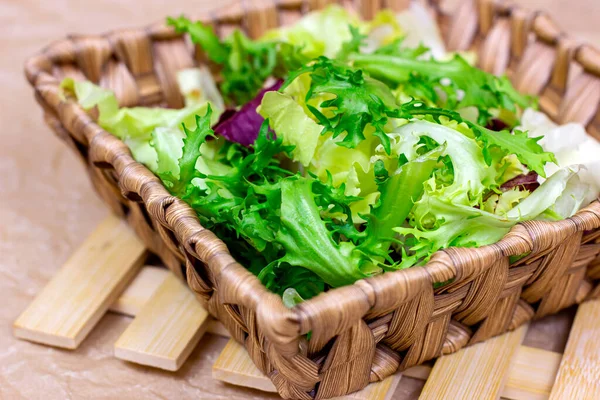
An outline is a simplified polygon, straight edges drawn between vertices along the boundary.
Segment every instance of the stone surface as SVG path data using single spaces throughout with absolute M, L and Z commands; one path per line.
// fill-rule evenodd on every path
M 0 310 L 0 399 L 57 399 L 78 398 L 101 399 L 127 398 L 150 399 L 218 399 L 277 398 L 260 392 L 226 385 L 211 379 L 211 365 L 227 340 L 207 335 L 181 370 L 173 374 L 122 362 L 112 356 L 113 343 L 129 323 L 129 318 L 109 314 L 102 319 L 97 327 L 77 351 L 60 350 L 15 340 L 11 335 L 11 324 L 75 249 L 108 212 L 95 195 L 79 162 L 67 147 L 60 142 L 43 123 L 42 114 L 22 73 L 24 59 L 55 39 L 59 39 L 70 33 L 100 33 L 110 29 L 139 26 L 162 19 L 165 15 L 194 14 L 223 3 L 204 0 L 139 1 L 127 0 L 79 1 L 73 0 L 40 1 L 29 0 L 3 0 L 0 4 L 0 89 L 0 291 L 2 298 Z M 600 43 L 600 31 L 594 19 L 599 7 L 596 0 L 577 0 L 561 7 L 558 0 L 527 0 L 519 2 L 539 7 L 546 7 L 565 28 L 596 44 Z M 423 383 L 410 379 L 402 379 L 394 396 L 396 400 L 417 398 Z M 546 334 L 553 329 L 544 325 Z

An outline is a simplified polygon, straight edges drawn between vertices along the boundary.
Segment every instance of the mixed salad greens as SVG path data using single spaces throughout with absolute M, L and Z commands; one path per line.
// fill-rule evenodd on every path
M 98 107 L 98 124 L 127 143 L 134 157 L 159 176 L 171 193 L 190 204 L 204 226 L 213 230 L 228 246 L 232 254 L 290 306 L 332 288 L 383 272 L 425 264 L 435 251 L 452 246 L 476 247 L 497 242 L 518 222 L 534 219 L 558 220 L 571 215 L 597 195 L 597 187 L 591 188 L 579 178 L 580 165 L 550 167 L 558 162 L 552 152 L 544 151 L 535 100 L 516 91 L 506 77 L 498 77 L 473 67 L 468 55 L 442 53 L 436 34 L 426 33 L 418 45 L 408 46 L 406 41 L 416 42 L 398 23 L 406 18 L 385 11 L 366 23 L 339 7 L 332 7 L 308 15 L 291 27 L 274 30 L 258 40 L 251 40 L 238 30 L 221 41 L 209 26 L 180 17 L 168 21 L 178 32 L 186 32 L 219 69 L 221 79 L 218 87 L 206 68 L 181 71 L 177 78 L 186 104 L 182 110 L 120 106 L 113 93 L 88 82 L 64 81 L 65 91 L 73 93 L 84 108 Z

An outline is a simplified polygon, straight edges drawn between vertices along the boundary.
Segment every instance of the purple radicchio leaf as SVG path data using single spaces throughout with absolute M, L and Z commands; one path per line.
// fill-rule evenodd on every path
M 495 118 L 494 118 L 490 120 L 486 126 L 488 129 L 499 132 L 503 130 L 509 129 L 509 126 L 503 121 L 499 119 Z
M 509 190 L 514 187 L 520 187 L 531 192 L 532 192 L 539 187 L 538 179 L 538 175 L 535 171 L 531 171 L 526 174 L 522 174 L 515 177 L 501 185 L 501 190 L 505 191 Z
M 222 115 L 219 121 L 214 127 L 214 131 L 232 142 L 236 142 L 245 146 L 249 146 L 253 144 L 257 137 L 264 118 L 256 112 L 256 108 L 261 104 L 263 97 L 266 92 L 278 90 L 284 81 L 279 80 L 272 85 L 260 91 L 252 100 L 241 107 L 238 111 L 232 110 L 226 110 Z

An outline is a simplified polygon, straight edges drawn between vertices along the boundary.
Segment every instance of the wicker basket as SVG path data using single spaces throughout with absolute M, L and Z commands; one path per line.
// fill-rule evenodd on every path
M 126 145 L 102 129 L 78 105 L 60 96 L 59 84 L 65 76 L 91 80 L 115 91 L 122 106 L 140 105 L 182 107 L 183 101 L 174 78 L 177 70 L 206 62 L 202 52 L 161 23 L 140 29 L 123 30 L 100 36 L 75 36 L 56 42 L 27 61 L 25 69 L 49 126 L 80 155 L 98 193 L 116 214 L 126 218 L 151 251 L 159 255 L 168 267 L 186 281 L 209 312 L 223 322 L 236 340 L 244 344 L 257 366 L 270 377 L 283 397 L 304 399 L 332 397 L 352 392 L 395 372 L 513 329 L 529 320 L 550 314 L 599 294 L 600 266 L 600 205 L 597 201 L 568 220 L 554 223 L 532 221 L 518 225 L 498 243 L 476 249 L 453 248 L 436 253 L 427 266 L 389 273 L 330 291 L 288 310 L 278 296 L 267 291 L 253 275 L 231 257 L 225 245 L 211 232 L 201 226 L 193 210 L 182 201 L 170 195 L 155 176 L 132 158 Z M 592 135 L 600 137 L 600 54 L 594 48 L 579 44 L 559 31 L 546 15 L 488 1 L 463 1 L 448 15 L 435 0 L 426 4 L 438 20 L 449 49 L 476 49 L 482 69 L 495 73 L 506 72 L 520 91 L 540 95 L 540 107 L 557 122 L 576 121 L 585 124 Z M 324 7 L 329 0 L 277 0 L 239 3 L 200 18 L 212 22 L 220 35 L 240 26 L 254 38 L 269 28 L 292 22 L 307 10 Z M 343 2 L 368 18 L 382 7 L 401 10 L 407 6 L 404 0 L 370 1 Z M 434 290 L 434 283 L 451 281 L 450 285 Z M 512 256 L 529 254 L 511 265 Z

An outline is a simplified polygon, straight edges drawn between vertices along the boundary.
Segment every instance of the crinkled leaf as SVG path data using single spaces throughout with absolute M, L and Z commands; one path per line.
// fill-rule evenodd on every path
M 486 161 L 491 162 L 490 147 L 496 146 L 503 150 L 508 154 L 515 154 L 522 163 L 532 170 L 545 177 L 544 167 L 546 163 L 552 162 L 556 162 L 554 155 L 549 152 L 545 152 L 538 142 L 542 137 L 530 138 L 526 132 L 516 130 L 512 134 L 507 131 L 496 132 L 486 129 L 481 129 L 479 132 L 479 138 L 485 145 L 484 150 L 484 154 Z
M 555 158 L 553 154 L 549 152 L 545 152 L 543 148 L 537 143 L 541 138 L 529 138 L 526 133 L 520 131 L 516 131 L 512 134 L 506 130 L 496 132 L 481 126 L 468 120 L 463 119 L 460 114 L 455 111 L 426 106 L 423 102 L 417 101 L 411 101 L 410 103 L 402 104 L 401 107 L 403 115 L 409 114 L 414 116 L 429 117 L 439 123 L 443 123 L 443 118 L 448 118 L 455 121 L 465 123 L 468 128 L 472 130 L 474 134 L 483 145 L 483 153 L 485 160 L 488 165 L 492 164 L 493 154 L 493 148 L 497 148 L 504 152 L 507 156 L 513 154 L 525 165 L 530 169 L 535 171 L 541 176 L 545 176 L 544 165 L 550 162 L 555 162 Z
M 288 27 L 283 27 L 267 32 L 262 39 L 269 41 L 281 41 L 298 46 L 303 54 L 310 59 L 323 55 L 333 57 L 338 54 L 344 43 L 351 39 L 351 35 L 348 26 L 351 25 L 357 25 L 361 22 L 357 18 L 342 7 L 336 5 L 327 7 L 322 10 L 309 13 L 294 24 Z
M 78 101 L 85 110 L 97 107 L 98 111 L 98 123 L 102 128 L 123 140 L 130 148 L 135 159 L 143 163 L 153 172 L 158 171 L 158 163 L 156 151 L 150 143 L 153 131 L 157 128 L 181 129 L 182 123 L 193 129 L 196 115 L 205 113 L 209 103 L 194 104 L 179 110 L 162 108 L 138 107 L 119 107 L 117 99 L 112 91 L 102 88 L 88 81 L 75 81 L 70 78 L 65 78 L 61 84 L 62 88 L 75 94 Z M 218 118 L 218 113 L 214 113 L 214 118 Z
M 177 32 L 182 33 L 187 32 L 194 43 L 199 44 L 209 57 L 215 62 L 221 64 L 226 62 L 229 52 L 225 45 L 221 41 L 210 26 L 199 21 L 193 22 L 183 16 L 177 18 L 169 17 L 167 19 L 167 24 L 173 26 Z
M 308 166 L 314 156 L 320 136 L 321 128 L 310 118 L 305 114 L 303 108 L 298 104 L 289 96 L 276 92 L 267 92 L 263 98 L 259 111 L 260 115 L 270 120 L 270 126 L 274 131 L 278 138 L 282 138 L 284 144 L 294 146 L 294 150 L 292 152 L 293 160 L 300 162 L 303 166 Z
M 282 88 L 285 88 L 299 76 L 306 73 L 310 73 L 311 83 L 305 99 L 308 108 L 323 128 L 322 134 L 331 133 L 334 139 L 341 135 L 343 139 L 337 142 L 338 145 L 350 148 L 354 148 L 365 139 L 364 131 L 368 124 L 374 128 L 374 136 L 378 137 L 387 153 L 390 154 L 390 143 L 384 129 L 389 117 L 399 117 L 400 115 L 393 96 L 388 88 L 384 84 L 365 75 L 361 70 L 353 69 L 324 57 L 319 57 L 315 63 L 307 65 L 299 70 L 292 73 Z M 307 103 L 310 99 L 324 94 L 334 95 L 334 98 L 322 102 L 319 106 L 320 110 Z
M 214 131 L 231 141 L 239 143 L 245 146 L 253 144 L 257 137 L 261 126 L 264 120 L 262 116 L 258 114 L 256 109 L 261 103 L 265 94 L 271 92 L 278 90 L 281 85 L 282 81 L 278 81 L 269 87 L 262 90 L 250 101 L 242 106 L 239 110 L 230 114 L 228 118 L 222 120 L 215 126 Z
M 485 163 L 482 151 L 475 140 L 470 138 L 455 130 L 440 124 L 417 120 L 404 125 L 396 129 L 393 133 L 405 138 L 427 136 L 439 144 L 446 144 L 445 152 L 450 158 L 453 168 L 453 180 L 451 185 L 443 187 L 431 187 L 432 196 L 447 198 L 462 204 L 475 205 L 479 203 L 484 191 L 495 185 L 495 170 Z
M 506 77 L 497 77 L 472 66 L 459 55 L 450 60 L 444 61 L 419 58 L 422 53 L 403 50 L 398 46 L 395 52 L 392 47 L 388 46 L 376 54 L 364 54 L 356 53 L 351 56 L 355 66 L 364 70 L 376 78 L 398 85 L 405 85 L 409 93 L 422 95 L 422 101 L 429 101 L 438 106 L 451 109 L 464 108 L 474 106 L 479 110 L 479 122 L 484 123 L 491 117 L 489 110 L 493 108 L 515 111 L 517 106 L 523 109 L 535 104 L 532 99 L 517 92 Z M 445 93 L 444 97 L 439 95 L 440 91 Z
M 445 152 L 445 145 L 404 164 L 390 176 L 380 181 L 379 188 L 381 195 L 377 204 L 372 210 L 365 233 L 365 240 L 359 247 L 360 251 L 375 256 L 387 258 L 389 247 L 394 237 L 394 228 L 402 226 L 413 207 L 415 201 L 419 200 L 424 190 L 424 183 L 431 176 L 440 156 Z M 384 176 L 381 171 L 379 175 Z M 383 163 L 380 163 L 381 168 Z
M 351 35 L 351 39 L 348 41 L 343 43 L 340 50 L 335 57 L 337 60 L 344 61 L 347 59 L 350 54 L 360 51 L 363 41 L 368 37 L 360 33 L 358 27 L 350 25 L 349 28 Z
M 321 277 L 325 282 L 334 287 L 345 285 L 367 276 L 364 272 L 359 269 L 357 258 L 352 256 L 353 244 L 346 242 L 336 244 L 321 217 L 318 208 L 315 203 L 315 195 L 312 190 L 313 180 L 304 178 L 281 180 L 282 203 L 281 208 L 281 228 L 277 233 L 277 240 L 285 249 L 285 254 L 281 261 L 307 268 Z

